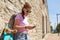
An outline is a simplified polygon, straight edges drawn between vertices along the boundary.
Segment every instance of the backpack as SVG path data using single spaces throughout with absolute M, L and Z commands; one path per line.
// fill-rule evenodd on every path
M 8 23 L 8 25 L 12 27 L 13 28 L 16 15 L 17 14 L 13 14 L 10 19 Z
M 4 29 L 1 35 L 0 40 L 8 40 L 10 37 L 10 40 L 14 40 L 13 39 L 12 33 L 8 34 L 5 32 L 4 33 Z M 13 28 L 15 19 L 16 15 L 17 14 L 13 14 L 9 20 L 8 25 L 7 25 L 4 27 L 10 28 L 14 29 Z M 10 26 L 11 27 L 9 27 L 9 26 Z
M 12 32 L 9 33 L 9 34 L 4 31 L 3 33 L 3 37 L 2 40 L 14 40 Z M 9 28 L 8 24 L 7 26 L 6 24 L 5 28 Z

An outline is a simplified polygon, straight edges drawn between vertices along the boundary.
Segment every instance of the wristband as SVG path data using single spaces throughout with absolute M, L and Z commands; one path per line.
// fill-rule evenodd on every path
M 26 29 L 26 26 L 25 27 Z

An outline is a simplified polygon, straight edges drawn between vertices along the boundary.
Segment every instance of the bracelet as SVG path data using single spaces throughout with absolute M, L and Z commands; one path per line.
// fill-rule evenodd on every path
M 26 29 L 26 26 L 25 27 Z

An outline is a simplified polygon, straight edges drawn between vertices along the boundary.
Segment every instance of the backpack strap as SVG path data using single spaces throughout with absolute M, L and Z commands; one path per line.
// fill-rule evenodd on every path
M 17 14 L 13 14 L 10 19 L 8 23 L 9 26 L 13 29 L 15 19 L 16 15 Z

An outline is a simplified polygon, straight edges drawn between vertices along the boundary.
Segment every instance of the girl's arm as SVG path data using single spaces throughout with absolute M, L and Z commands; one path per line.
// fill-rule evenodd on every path
M 19 26 L 19 24 L 20 20 L 16 19 L 14 25 L 14 29 L 25 29 L 23 28 L 28 29 L 32 29 L 36 27 L 37 26 Z

